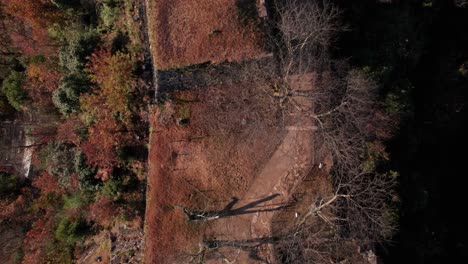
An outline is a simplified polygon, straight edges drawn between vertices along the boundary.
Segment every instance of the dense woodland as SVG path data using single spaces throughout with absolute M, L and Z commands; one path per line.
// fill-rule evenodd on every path
M 85 237 L 109 226 L 116 217 L 133 219 L 144 213 L 144 167 L 145 140 L 147 133 L 145 114 L 148 89 L 145 80 L 141 79 L 144 47 L 141 41 L 138 20 L 138 8 L 133 1 L 108 0 L 94 1 L 2 0 L 0 4 L 1 55 L 0 76 L 2 87 L 0 94 L 0 115 L 2 122 L 19 118 L 24 112 L 34 117 L 24 125 L 26 133 L 33 141 L 14 147 L 34 150 L 32 165 L 35 176 L 25 180 L 10 167 L 5 167 L 1 173 L 1 217 L 2 235 L 6 226 L 19 226 L 18 236 L 25 238 L 17 249 L 13 260 L 1 260 L 26 263 L 71 263 L 76 245 L 82 244 Z
M 33 150 L 32 165 L 34 178 L 23 178 L 11 167 L 0 163 L 0 235 L 5 233 L 4 227 L 11 227 L 21 239 L 8 263 L 71 263 L 83 248 L 86 237 L 109 228 L 115 219 L 140 219 L 144 213 L 145 163 L 146 159 L 150 94 L 146 53 L 138 0 L 0 0 L 0 122 L 18 121 L 31 141 L 14 147 Z M 467 254 L 466 228 L 459 212 L 464 205 L 463 153 L 466 148 L 465 130 L 468 75 L 468 2 L 456 0 L 360 1 L 336 0 L 331 11 L 333 26 L 334 43 L 313 43 L 310 52 L 316 53 L 326 46 L 329 63 L 294 69 L 295 73 L 319 67 L 326 72 L 322 87 L 331 87 L 330 82 L 348 83 L 342 99 L 345 104 L 355 103 L 356 108 L 334 108 L 323 103 L 322 109 L 340 113 L 334 122 L 327 119 L 326 111 L 314 115 L 318 123 L 331 124 L 332 133 L 322 134 L 323 138 L 338 145 L 347 137 L 355 134 L 339 133 L 338 119 L 354 118 L 348 111 L 369 113 L 352 131 L 363 133 L 362 152 L 351 152 L 337 161 L 344 165 L 336 170 L 348 170 L 354 161 L 350 157 L 359 157 L 364 172 L 376 171 L 374 179 L 397 179 L 397 193 L 392 193 L 391 207 L 392 215 L 377 224 L 392 222 L 391 230 L 374 231 L 356 226 L 354 222 L 344 224 L 349 232 L 361 232 L 354 237 L 372 238 L 379 243 L 377 253 L 385 263 L 431 263 L 454 262 Z M 276 45 L 280 65 L 287 65 L 298 57 L 280 53 L 291 43 L 298 45 L 296 37 L 298 26 L 293 24 L 289 29 L 293 40 Z M 372 88 L 375 94 L 357 98 L 349 95 L 353 84 Z M 337 191 L 337 197 L 357 193 L 379 185 L 372 181 L 342 194 Z M 362 103 L 362 98 L 375 100 L 379 110 L 369 115 L 370 104 Z M 285 240 L 288 246 L 299 245 L 300 241 Z M 276 27 L 286 39 L 288 29 Z M 325 102 L 332 102 L 335 98 L 319 97 Z M 332 37 L 323 35 L 324 42 Z M 24 120 L 26 114 L 32 118 Z

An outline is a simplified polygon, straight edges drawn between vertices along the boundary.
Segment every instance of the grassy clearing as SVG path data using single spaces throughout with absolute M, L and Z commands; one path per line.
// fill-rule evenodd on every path
M 210 61 L 216 63 L 227 61 L 240 61 L 244 59 L 261 56 L 265 53 L 260 21 L 254 5 L 242 5 L 242 1 L 224 0 L 204 0 L 182 1 L 163 0 L 161 1 L 150 1 L 149 6 L 150 22 L 149 20 L 150 39 L 156 67 L 162 69 L 175 68 Z

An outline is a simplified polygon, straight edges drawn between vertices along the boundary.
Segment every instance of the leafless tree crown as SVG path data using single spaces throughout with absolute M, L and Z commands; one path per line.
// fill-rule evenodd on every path
M 310 205 L 308 212 L 303 216 L 296 228 L 283 235 L 277 248 L 282 252 L 280 257 L 287 258 L 286 263 L 322 263 L 329 262 L 339 246 L 342 250 L 356 242 L 358 246 L 368 245 L 388 239 L 394 230 L 393 211 L 389 205 L 395 197 L 396 173 L 379 173 L 363 166 L 368 150 L 368 142 L 374 135 L 369 126 L 378 108 L 377 99 L 377 84 L 368 78 L 363 72 L 350 68 L 346 62 L 337 62 L 330 59 L 328 52 L 336 34 L 343 29 L 339 22 L 340 10 L 328 1 L 310 1 L 288 0 L 284 4 L 277 6 L 279 17 L 277 26 L 281 35 L 277 45 L 280 52 L 280 64 L 281 86 L 285 86 L 288 91 L 282 96 L 287 97 L 293 109 L 301 109 L 303 115 L 310 117 L 317 128 L 314 138 L 318 158 L 331 154 L 333 158 L 332 176 L 335 192 L 328 197 L 324 197 Z M 320 225 L 310 218 L 323 220 Z

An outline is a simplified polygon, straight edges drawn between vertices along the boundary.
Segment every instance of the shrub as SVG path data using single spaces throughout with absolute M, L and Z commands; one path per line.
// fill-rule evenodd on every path
M 102 195 L 106 196 L 109 198 L 113 199 L 113 201 L 116 201 L 120 199 L 121 198 L 122 184 L 118 179 L 114 179 L 112 178 L 108 180 L 104 183 L 104 184 L 101 191 Z
M 118 7 L 112 7 L 111 5 L 105 4 L 104 4 L 100 12 L 100 16 L 104 26 L 108 28 L 112 27 L 114 24 L 119 15 L 120 11 L 120 8 Z
M 400 94 L 392 93 L 392 92 L 387 94 L 385 98 L 383 103 L 385 108 L 385 111 L 390 114 L 394 114 L 399 115 L 405 112 L 406 107 Z
M 79 184 L 80 189 L 84 191 L 92 191 L 96 190 L 99 186 L 101 182 L 93 176 L 97 175 L 96 174 L 96 170 L 88 165 L 86 161 L 86 157 L 83 153 L 82 151 L 77 151 L 75 155 L 74 164 L 75 170 L 78 176 Z
M 71 247 L 64 245 L 60 242 L 49 239 L 51 240 L 46 240 L 45 244 L 41 246 L 43 246 L 45 252 L 39 262 L 39 263 L 58 264 L 70 264 L 74 263 L 73 249 Z M 38 263 L 36 262 L 22 262 L 25 263 Z
M 88 198 L 90 197 L 87 197 L 78 191 L 70 195 L 64 195 L 63 198 L 63 208 L 66 209 L 79 209 L 84 207 L 89 201 Z
M 72 175 L 75 171 L 74 162 L 75 157 L 74 148 L 67 144 L 62 144 L 58 142 L 54 141 L 49 143 L 45 151 L 46 157 L 46 167 L 49 173 L 56 177 L 57 177 L 59 184 L 63 187 L 69 187 L 70 183 L 70 179 Z
M 60 51 L 59 56 L 61 66 L 69 71 L 69 72 L 77 74 L 81 72 L 85 65 L 87 61 L 87 57 L 92 53 L 98 44 L 100 40 L 99 36 L 96 31 L 92 30 L 82 32 L 78 32 L 76 36 L 72 36 L 68 46 L 63 47 Z
M 103 3 L 112 7 L 116 7 L 121 5 L 123 1 L 124 0 L 103 0 Z
M 113 55 L 109 50 L 99 50 L 91 56 L 90 62 L 87 66 L 87 69 L 90 73 L 91 80 L 97 84 L 99 88 L 96 91 L 96 96 L 95 100 L 102 101 L 106 109 L 113 112 L 115 116 L 119 116 L 124 123 L 128 122 L 131 116 L 129 96 L 134 90 L 136 86 L 136 80 L 132 73 L 134 62 L 133 58 L 130 55 L 119 52 Z M 96 107 L 89 103 L 84 102 L 83 106 L 89 111 Z
M 18 191 L 20 187 L 20 181 L 18 177 L 7 173 L 1 172 L 0 175 L 0 198 L 3 198 Z
M 60 83 L 61 83 L 58 89 L 54 91 L 52 99 L 54 104 L 59 110 L 63 115 L 67 116 L 78 111 L 80 104 L 80 95 L 89 91 L 89 82 L 85 76 L 77 74 L 70 74 L 61 79 Z
M 62 242 L 68 246 L 74 246 L 75 244 L 83 241 L 84 236 L 88 230 L 89 226 L 83 217 L 78 217 L 75 219 L 69 219 L 65 217 L 60 220 L 60 221 L 55 232 L 56 239 Z
M 114 54 L 118 52 L 123 52 L 123 53 L 127 52 L 127 46 L 130 42 L 130 39 L 127 33 L 123 32 L 119 30 L 116 35 L 113 39 L 112 41 L 111 50 L 112 54 Z
M 24 74 L 16 71 L 12 71 L 8 77 L 4 80 L 2 84 L 2 88 L 3 94 L 7 97 L 9 104 L 17 110 L 21 110 L 28 100 L 27 93 L 23 88 L 23 84 Z

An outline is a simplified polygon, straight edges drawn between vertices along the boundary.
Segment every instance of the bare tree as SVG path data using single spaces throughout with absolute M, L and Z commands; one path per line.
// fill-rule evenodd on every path
M 322 198 L 310 205 L 308 211 L 292 230 L 286 230 L 277 246 L 285 263 L 335 263 L 337 259 L 331 260 L 333 255 L 337 254 L 337 248 L 343 247 L 341 251 L 353 242 L 359 246 L 370 245 L 387 240 L 394 230 L 393 211 L 390 205 L 395 198 L 396 177 L 391 173 L 379 173 L 363 165 L 368 154 L 368 143 L 376 139 L 376 132 L 368 126 L 373 122 L 375 112 L 379 110 L 377 99 L 377 85 L 362 72 L 350 68 L 346 62 L 338 62 L 330 59 L 328 52 L 336 34 L 342 29 L 339 22 L 340 11 L 327 1 L 314 1 L 287 0 L 283 5 L 276 4 L 279 15 L 277 27 L 282 37 L 275 43 L 279 50 L 280 74 L 277 85 L 282 87 L 285 91 L 281 93 L 281 102 L 287 101 L 293 112 L 299 110 L 305 121 L 307 116 L 317 128 L 314 138 L 317 158 L 323 157 L 331 154 L 333 162 L 331 172 L 334 189 L 334 193 L 328 197 Z M 318 220 L 322 221 L 320 225 L 310 225 Z
M 333 154 L 334 170 L 341 175 L 350 174 L 358 168 L 361 162 L 367 147 L 366 142 L 372 134 L 368 129 L 368 125 L 372 120 L 374 111 L 377 109 L 376 99 L 376 84 L 369 80 L 363 73 L 351 69 L 341 80 L 338 71 L 324 73 L 321 81 L 315 84 L 315 90 L 310 94 L 314 101 L 311 115 L 320 129 L 316 136 L 325 145 L 325 152 Z
M 277 54 L 277 65 L 267 64 L 251 64 L 248 69 L 241 69 L 234 73 L 253 87 L 240 90 L 209 89 L 200 94 L 200 98 L 212 111 L 211 115 L 193 114 L 202 118 L 193 122 L 200 122 L 200 134 L 256 133 L 278 124 L 276 117 L 270 114 L 278 109 L 267 104 L 278 103 L 282 112 L 283 123 L 302 121 L 316 127 L 314 138 L 317 158 L 332 155 L 332 178 L 334 191 L 330 196 L 321 198 L 308 206 L 308 210 L 294 227 L 279 234 L 274 242 L 283 263 L 334 263 L 345 260 L 355 253 L 357 247 L 373 244 L 387 239 L 394 229 L 389 204 L 395 196 L 394 189 L 396 182 L 394 175 L 387 173 L 379 173 L 362 165 L 368 153 L 368 143 L 375 138 L 375 133 L 369 126 L 379 108 L 377 102 L 377 85 L 362 72 L 350 68 L 346 62 L 331 60 L 329 54 L 334 38 L 343 28 L 339 22 L 340 10 L 328 1 L 285 0 L 276 2 L 278 35 L 271 37 Z M 188 220 L 211 220 L 223 216 L 203 210 L 194 211 L 183 207 Z M 200 251 L 189 257 L 204 257 L 207 247 L 201 247 Z M 300 116 L 291 122 L 293 115 Z
M 363 172 L 356 175 L 351 179 L 346 179 L 346 181 L 339 183 L 333 195 L 326 198 L 321 198 L 309 207 L 308 213 L 304 215 L 299 224 L 303 225 L 309 217 L 314 216 L 319 217 L 334 228 L 341 228 L 341 231 L 345 232 L 347 237 L 367 242 L 378 242 L 389 238 L 394 231 L 394 226 L 392 212 L 391 208 L 387 204 L 395 198 L 396 194 L 394 190 L 396 183 L 396 175 L 391 173 L 365 173 Z M 324 211 L 328 209 L 334 212 L 330 218 Z
M 285 0 L 287 1 L 276 1 L 275 3 L 279 18 L 276 26 L 280 32 L 281 38 L 276 44 L 279 55 L 282 77 L 287 78 L 297 74 L 306 73 L 314 70 L 327 53 L 328 49 L 333 42 L 335 34 L 344 29 L 339 23 L 340 12 L 338 8 L 326 1 Z
M 372 253 L 375 243 L 386 241 L 393 233 L 395 224 L 392 208 L 387 205 L 395 196 L 394 187 L 396 183 L 395 175 L 389 173 L 385 174 L 367 173 L 362 172 L 351 179 L 339 183 L 333 194 L 325 197 L 320 197 L 310 204 L 306 213 L 300 217 L 292 228 L 281 231 L 274 235 L 280 238 L 275 245 L 279 259 L 284 263 L 368 263 L 364 252 Z

